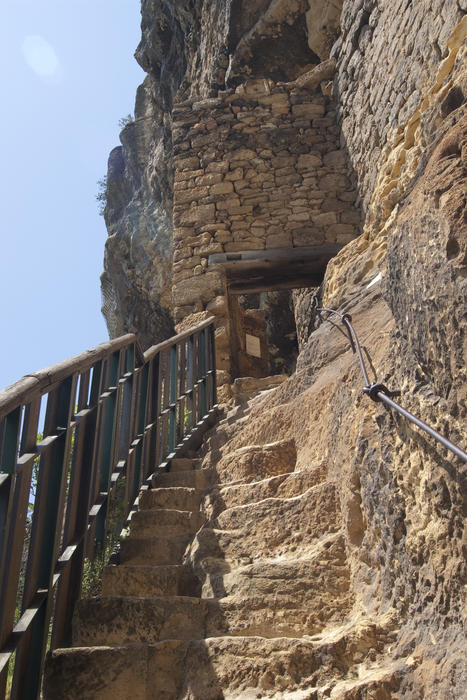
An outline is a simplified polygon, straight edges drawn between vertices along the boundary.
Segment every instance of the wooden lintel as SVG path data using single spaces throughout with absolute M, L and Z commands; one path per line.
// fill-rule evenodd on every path
M 281 248 L 266 250 L 252 250 L 211 254 L 208 261 L 209 266 L 221 266 L 227 270 L 232 270 L 264 268 L 280 264 L 306 264 L 316 269 L 326 266 L 330 259 L 336 255 L 343 245 L 330 243 L 322 246 L 311 246 L 292 248 Z
M 319 287 L 323 279 L 323 275 L 309 275 L 303 276 L 299 276 L 291 278 L 266 278 L 251 280 L 247 279 L 243 280 L 228 280 L 228 291 L 233 294 L 247 294 L 282 289 L 291 289 L 302 288 Z

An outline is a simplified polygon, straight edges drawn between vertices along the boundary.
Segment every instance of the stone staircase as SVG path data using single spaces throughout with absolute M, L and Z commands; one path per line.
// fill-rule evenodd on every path
M 151 490 L 141 492 L 139 510 L 132 519 L 129 536 L 121 542 L 121 564 L 104 569 L 102 597 L 81 600 L 75 612 L 73 648 L 56 650 L 47 661 L 44 689 L 45 700 L 183 700 L 219 700 L 223 698 L 376 698 L 382 700 L 392 697 L 397 670 L 381 664 L 380 656 L 387 641 L 387 630 L 371 621 L 351 619 L 353 599 L 336 487 L 327 480 L 324 463 L 295 471 L 296 454 L 293 439 L 266 445 L 248 445 L 229 452 L 229 435 L 248 419 L 248 410 L 229 413 L 206 443 L 204 459 L 172 459 L 170 472 L 156 476 Z

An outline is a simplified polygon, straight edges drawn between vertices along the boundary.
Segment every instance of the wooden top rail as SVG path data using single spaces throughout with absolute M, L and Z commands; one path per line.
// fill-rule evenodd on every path
M 75 372 L 84 372 L 97 362 L 112 353 L 133 343 L 136 343 L 138 358 L 142 364 L 143 354 L 135 334 L 127 334 L 116 339 L 108 341 L 82 353 L 36 372 L 25 376 L 4 389 L 0 391 L 0 420 L 17 406 L 28 402 L 53 388 L 58 383 Z
M 214 321 L 214 317 L 210 317 L 203 322 L 149 348 L 143 353 L 135 334 L 127 334 L 118 338 L 100 344 L 94 348 L 31 374 L 26 375 L 11 385 L 0 391 L 0 420 L 17 406 L 28 402 L 53 388 L 58 383 L 75 372 L 83 372 L 90 368 L 95 363 L 115 351 L 135 343 L 136 353 L 136 365 L 143 365 L 160 352 L 169 348 L 207 327 Z
M 144 352 L 144 362 L 147 362 L 152 359 L 155 355 L 164 350 L 165 350 L 182 341 L 212 324 L 216 318 L 210 317 L 199 324 L 188 329 L 158 344 L 152 346 Z

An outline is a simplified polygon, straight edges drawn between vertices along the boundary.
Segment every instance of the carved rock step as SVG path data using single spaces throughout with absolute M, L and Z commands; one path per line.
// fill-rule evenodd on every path
M 83 646 L 118 645 L 132 643 L 152 643 L 169 639 L 200 639 L 204 637 L 208 610 L 207 602 L 194 597 L 175 596 L 173 597 L 136 598 L 130 597 L 111 597 L 91 598 L 79 601 L 76 607 L 73 623 L 73 646 Z
M 328 697 L 332 700 L 358 700 L 361 698 L 376 698 L 379 700 L 390 700 L 395 697 L 400 685 L 402 674 L 407 670 L 407 666 L 403 663 L 395 661 L 386 665 L 367 668 L 360 671 L 359 678 L 341 681 L 335 685 L 329 684 L 328 688 L 321 688 L 321 697 Z
M 388 640 L 384 629 L 373 623 L 364 622 L 356 625 L 333 629 L 329 635 L 314 639 L 287 638 L 267 639 L 259 637 L 223 637 L 200 640 L 170 640 L 151 645 L 135 645 L 112 647 L 78 648 L 54 651 L 47 664 L 44 688 L 44 700 L 63 700 L 65 687 L 67 700 L 145 700 L 152 698 L 159 700 L 218 700 L 223 697 L 230 700 L 251 700 L 258 698 L 322 699 L 332 697 L 332 688 L 347 680 L 354 682 L 362 666 L 371 665 L 376 675 L 376 656 L 383 651 L 384 645 Z M 334 698 L 360 698 L 364 695 L 338 695 Z M 375 695 L 383 700 L 389 700 L 390 694 Z
M 306 633 L 313 634 L 323 629 L 325 623 L 341 621 L 351 609 L 353 598 L 350 587 L 350 572 L 346 562 L 344 541 L 341 535 L 330 537 L 315 547 L 311 557 L 304 559 L 264 559 L 232 569 L 221 559 L 204 560 L 203 565 L 202 597 L 215 597 L 222 601 L 223 618 L 219 618 L 216 635 L 222 630 L 243 630 L 243 634 L 251 634 L 265 636 L 288 636 Z
M 199 468 L 201 461 L 200 459 L 184 458 L 173 458 L 170 463 L 170 472 L 172 473 L 188 471 L 193 470 Z
M 205 504 L 210 513 L 217 514 L 226 508 L 253 503 L 269 498 L 288 498 L 303 494 L 308 489 L 325 481 L 327 474 L 327 465 L 319 464 L 312 467 L 291 473 L 287 473 L 264 479 L 254 483 L 227 484 L 212 491 L 206 499 Z
M 186 548 L 193 536 L 189 534 L 177 535 L 154 537 L 137 537 L 131 536 L 121 541 L 120 552 L 120 560 L 121 564 L 129 563 L 134 564 L 153 565 L 151 566 L 181 564 Z
M 297 457 L 295 442 L 292 438 L 263 445 L 254 445 L 243 447 L 223 455 L 214 467 L 221 483 L 243 480 L 247 482 L 294 471 Z
M 305 557 L 319 539 L 340 529 L 339 506 L 335 486 L 329 482 L 310 489 L 300 496 L 287 499 L 268 499 L 255 503 L 228 509 L 222 512 L 213 523 L 213 527 L 204 527 L 196 534 L 188 555 L 195 571 L 202 570 L 202 561 L 207 558 L 223 558 L 232 565 L 239 563 L 250 563 L 254 559 L 262 558 L 264 552 L 270 556 Z
M 126 596 L 151 598 L 161 596 L 169 596 L 196 595 L 200 585 L 195 583 L 192 575 L 183 565 L 161 566 L 128 565 L 108 566 L 103 570 L 102 591 L 103 596 Z
M 229 508 L 220 513 L 214 525 L 222 529 L 232 529 L 247 528 L 257 523 L 258 527 L 263 526 L 270 534 L 281 531 L 290 533 L 292 529 L 298 531 L 298 523 L 304 526 L 300 528 L 300 534 L 312 534 L 315 528 L 317 532 L 321 532 L 323 520 L 330 526 L 325 530 L 332 533 L 336 528 L 336 516 L 339 510 L 338 499 L 335 486 L 332 482 L 325 482 L 309 489 L 299 495 L 288 498 L 267 498 L 258 502 Z
M 331 620 L 340 621 L 350 609 L 352 601 L 349 592 L 349 574 L 345 567 L 333 567 L 327 580 L 323 573 L 314 584 L 307 586 L 307 577 L 317 573 L 318 568 L 307 561 L 293 563 L 288 573 L 284 567 L 261 566 L 251 568 L 238 579 L 238 592 L 222 599 L 202 599 L 186 596 L 144 597 L 115 596 L 82 600 L 77 607 L 74 622 L 74 644 L 91 646 L 133 643 L 152 643 L 168 639 L 192 639 L 224 635 L 231 636 L 293 637 L 316 634 Z M 248 587 L 248 576 L 256 572 L 263 577 Z M 332 591 L 322 590 L 322 586 L 332 580 Z M 293 574 L 302 577 L 293 581 Z
M 191 511 L 198 511 L 201 499 L 201 492 L 195 488 L 181 487 L 170 487 L 168 488 L 160 488 L 150 489 L 142 492 L 139 501 L 139 506 L 141 510 L 158 508 Z
M 200 511 L 191 511 L 168 509 L 147 509 L 138 511 L 134 514 L 131 520 L 130 527 L 131 537 L 142 538 L 146 537 L 161 536 L 183 534 L 194 534 L 203 523 L 205 519 L 203 515 Z
M 154 488 L 180 487 L 185 487 L 203 490 L 209 489 L 214 483 L 216 476 L 213 469 L 199 469 L 199 470 L 172 472 L 163 472 L 155 475 L 152 480 L 152 484 Z

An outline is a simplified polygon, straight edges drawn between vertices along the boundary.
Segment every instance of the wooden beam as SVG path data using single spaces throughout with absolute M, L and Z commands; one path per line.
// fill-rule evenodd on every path
M 208 260 L 208 266 L 221 266 L 227 270 L 266 268 L 280 263 L 283 265 L 288 263 L 295 264 L 299 262 L 310 265 L 316 270 L 326 266 L 330 259 L 338 253 L 343 246 L 339 244 L 330 244 L 320 246 L 308 246 L 293 248 L 281 248 L 266 250 L 252 250 L 211 254 Z

